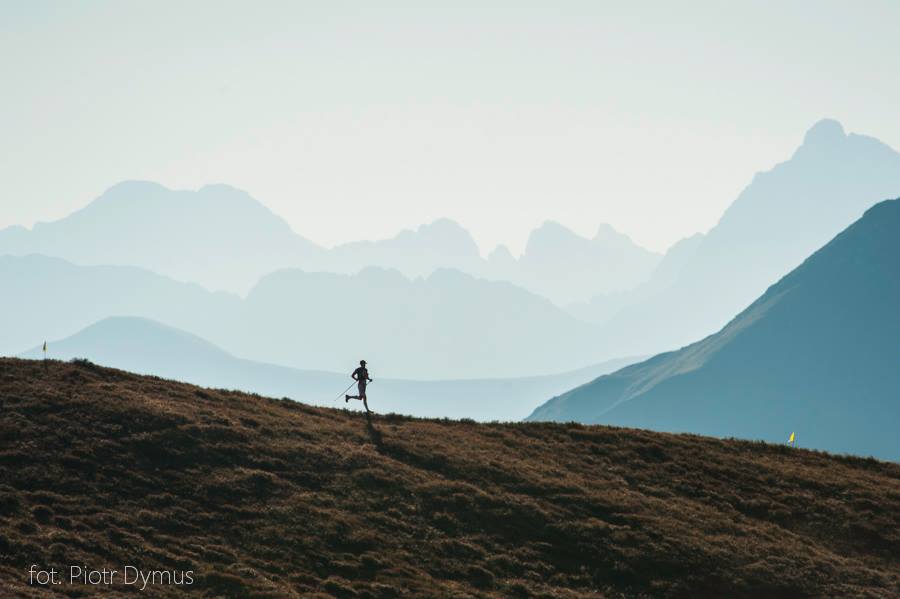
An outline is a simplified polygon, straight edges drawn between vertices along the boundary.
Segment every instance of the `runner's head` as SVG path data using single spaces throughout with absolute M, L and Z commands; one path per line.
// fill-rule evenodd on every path
M 366 361 L 364 360 L 360 360 L 360 366 L 366 367 Z

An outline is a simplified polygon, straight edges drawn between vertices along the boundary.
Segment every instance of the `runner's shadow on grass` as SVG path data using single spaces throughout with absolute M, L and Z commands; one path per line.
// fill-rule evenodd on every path
M 365 413 L 367 431 L 372 442 L 378 449 L 380 452 L 383 448 L 383 441 L 381 433 L 374 425 L 370 411 Z

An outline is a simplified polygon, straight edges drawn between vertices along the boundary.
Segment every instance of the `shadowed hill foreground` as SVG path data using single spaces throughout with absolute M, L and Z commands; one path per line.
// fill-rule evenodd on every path
M 192 586 L 149 584 L 142 595 L 175 596 L 189 590 L 210 596 L 328 597 L 475 596 L 615 597 L 620 596 L 896 596 L 900 591 L 900 465 L 761 444 L 592 426 L 545 423 L 493 424 L 375 416 L 368 422 L 360 413 L 309 407 L 295 402 L 198 387 L 82 364 L 1 359 L 0 370 L 0 580 L 4 596 L 139 590 L 139 586 L 62 584 L 46 589 L 27 585 L 30 564 L 64 569 L 71 565 L 194 573 Z

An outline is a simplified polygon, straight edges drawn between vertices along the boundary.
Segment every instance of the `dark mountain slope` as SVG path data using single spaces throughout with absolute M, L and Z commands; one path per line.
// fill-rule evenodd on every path
M 28 564 L 113 566 L 134 565 L 146 570 L 193 570 L 196 583 L 190 590 L 210 596 L 326 597 L 467 596 L 499 597 L 700 596 L 757 597 L 838 596 L 896 596 L 900 591 L 900 466 L 869 460 L 841 458 L 778 446 L 576 425 L 538 424 L 483 425 L 379 416 L 369 424 L 361 415 L 229 392 L 216 391 L 85 365 L 0 359 L 0 570 L 6 597 L 33 594 L 26 585 Z M 143 592 L 149 596 L 181 596 L 181 589 L 156 585 Z M 53 590 L 75 594 L 84 587 L 65 585 Z
M 770 289 L 717 334 L 675 352 L 664 354 L 604 377 L 551 400 L 532 414 L 531 420 L 576 420 L 664 430 L 782 441 L 795 429 L 803 445 L 831 450 L 900 460 L 900 440 L 896 428 L 900 418 L 900 199 L 876 204 L 860 219 Z

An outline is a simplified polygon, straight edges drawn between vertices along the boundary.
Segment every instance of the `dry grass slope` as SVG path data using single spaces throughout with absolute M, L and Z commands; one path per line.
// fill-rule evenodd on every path
M 3 596 L 38 596 L 49 591 L 26 585 L 28 564 L 139 565 L 146 569 L 195 569 L 194 592 L 208 596 L 249 597 L 533 597 L 702 596 L 735 597 L 900 596 L 900 465 L 761 444 L 592 426 L 553 424 L 481 424 L 376 415 L 369 424 L 360 413 L 312 408 L 289 401 L 200 388 L 87 365 L 1 359 L 0 370 L 0 578 Z M 182 590 L 157 585 L 142 595 L 180 595 Z M 83 593 L 86 587 L 62 586 L 58 592 Z

